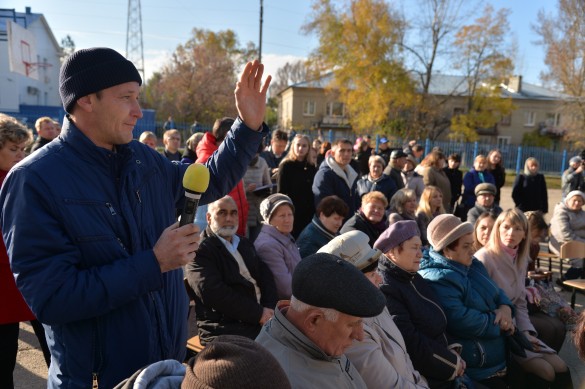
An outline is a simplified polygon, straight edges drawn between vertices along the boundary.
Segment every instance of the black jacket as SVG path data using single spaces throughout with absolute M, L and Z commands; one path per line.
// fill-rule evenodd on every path
M 276 290 L 272 274 L 269 269 L 257 255 L 253 244 L 246 237 L 240 237 L 238 251 L 244 259 L 245 264 L 261 291 L 261 302 L 257 302 L 255 289 L 252 283 L 244 278 L 240 273 L 238 263 L 217 236 L 208 227 L 203 234 L 203 239 L 195 259 L 186 266 L 186 276 L 190 286 L 195 291 L 195 307 L 200 339 L 203 344 L 209 342 L 217 336 L 225 334 L 239 335 L 254 339 L 258 334 L 261 328 L 259 323 L 264 307 L 274 309 L 277 301 Z
M 444 171 L 449 180 L 451 189 L 451 209 L 453 209 L 454 204 L 457 202 L 462 193 L 463 177 L 463 173 L 458 169 L 451 169 L 445 166 Z
M 547 188 L 545 178 L 540 172 L 535 175 L 528 175 L 520 174 L 517 176 L 513 185 L 512 197 L 516 206 L 517 207 L 524 212 L 540 210 L 544 213 L 548 213 L 548 201 Z
M 410 357 L 414 366 L 429 382 L 431 388 L 451 388 L 449 379 L 453 374 L 456 368 L 457 358 L 448 348 L 449 343 L 446 333 L 447 321 L 445 313 L 436 299 L 436 295 L 424 279 L 417 273 L 410 273 L 398 267 L 385 257 L 381 257 L 378 265 L 384 281 L 380 288 L 387 298 L 387 307 L 403 337 Z
M 340 230 L 340 234 L 342 234 L 349 231 L 356 230 L 364 232 L 369 238 L 369 244 L 372 248 L 378 238 L 381 234 L 388 226 L 387 218 L 384 214 L 382 221 L 375 225 L 365 218 L 363 214 L 358 210 L 351 218 L 346 221 Z

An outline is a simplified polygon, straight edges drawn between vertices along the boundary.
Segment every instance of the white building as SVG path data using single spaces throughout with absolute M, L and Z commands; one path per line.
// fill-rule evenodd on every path
M 24 13 L 11 9 L 0 9 L 0 112 L 11 113 L 20 111 L 20 105 L 33 106 L 61 106 L 58 85 L 60 62 L 62 51 L 45 18 L 42 14 L 32 13 L 30 7 L 26 7 Z M 29 77 L 10 70 L 8 33 L 7 32 L 9 20 L 31 32 L 34 38 L 37 53 L 30 59 L 32 65 L 28 67 Z

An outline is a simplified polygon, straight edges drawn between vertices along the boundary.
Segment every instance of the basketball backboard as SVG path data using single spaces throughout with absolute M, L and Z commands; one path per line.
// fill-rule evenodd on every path
M 33 33 L 14 22 L 9 20 L 7 23 L 7 33 L 9 53 L 10 71 L 18 73 L 37 80 L 39 79 L 37 54 L 36 41 Z

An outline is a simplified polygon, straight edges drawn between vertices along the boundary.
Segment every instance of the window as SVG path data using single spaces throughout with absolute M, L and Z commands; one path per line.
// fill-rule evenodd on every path
M 503 150 L 505 150 L 508 145 L 510 144 L 511 138 L 510 136 L 498 136 L 497 141 L 498 149 Z
M 306 116 L 314 116 L 315 114 L 316 108 L 316 104 L 314 100 L 305 100 L 303 103 L 303 115 Z
M 525 121 L 524 126 L 533 126 L 535 125 L 535 121 L 536 115 L 534 111 L 526 111 L 525 114 Z
M 331 102 L 327 104 L 327 115 L 330 116 L 336 117 L 340 117 L 344 116 L 344 104 L 340 102 Z
M 511 115 L 504 115 L 500 121 L 500 124 L 504 126 L 509 126 L 511 125 L 512 117 Z
M 549 127 L 558 127 L 560 124 L 560 113 L 547 113 L 546 116 L 546 126 Z

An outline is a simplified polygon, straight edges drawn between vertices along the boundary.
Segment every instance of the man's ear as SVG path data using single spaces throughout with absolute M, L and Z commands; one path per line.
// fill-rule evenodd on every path
M 321 321 L 325 319 L 322 311 L 318 309 L 310 309 L 304 320 L 305 328 L 308 332 L 313 333 L 316 331 L 318 326 L 320 325 Z
M 76 101 L 75 105 L 79 106 L 80 108 L 81 109 L 87 112 L 91 112 L 93 109 L 93 102 L 92 95 L 87 95 L 80 98 Z

